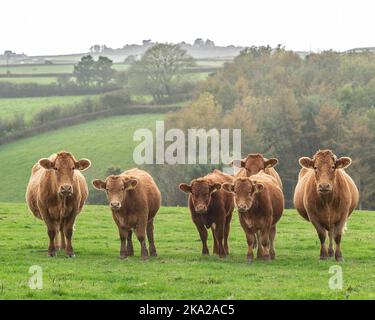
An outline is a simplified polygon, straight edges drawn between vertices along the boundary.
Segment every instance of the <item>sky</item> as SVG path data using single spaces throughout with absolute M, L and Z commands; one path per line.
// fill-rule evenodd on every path
M 196 38 L 211 39 L 218 45 L 239 45 L 243 46 L 283 44 L 289 50 L 317 51 L 331 49 L 341 51 L 356 47 L 375 46 L 375 1 L 370 0 L 226 0 L 62 0 L 14 0 L 0 2 L 1 15 L 0 24 L 0 53 L 9 50 L 30 55 L 62 54 L 87 52 L 92 44 L 103 44 L 116 49 L 126 44 L 140 44 L 144 38 L 159 42 L 184 42 L 192 43 Z

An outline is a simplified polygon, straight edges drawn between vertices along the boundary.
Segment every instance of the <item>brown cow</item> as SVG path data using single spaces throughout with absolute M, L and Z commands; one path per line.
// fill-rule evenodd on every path
M 62 152 L 52 155 L 48 158 L 41 159 L 34 165 L 27 189 L 26 196 L 27 203 L 34 216 L 44 221 L 47 226 L 50 241 L 48 249 L 48 253 L 51 257 L 56 256 L 56 248 L 65 249 L 67 256 L 73 257 L 74 253 L 71 241 L 72 240 L 73 228 L 76 217 L 81 211 L 88 195 L 88 190 L 85 178 L 80 172 L 89 168 L 91 164 L 89 160 L 85 159 L 77 161 L 71 153 L 67 152 Z
M 240 223 L 246 235 L 248 246 L 247 260 L 250 264 L 254 258 L 253 251 L 256 238 L 258 236 L 258 258 L 262 257 L 266 261 L 271 259 L 275 259 L 274 241 L 276 233 L 276 225 L 282 215 L 284 208 L 284 197 L 282 191 L 273 178 L 263 172 L 261 172 L 250 177 L 236 177 L 233 183 L 223 183 L 222 188 L 227 192 L 234 195 L 235 204 L 239 215 Z
M 262 154 L 256 153 L 258 154 L 248 154 L 244 159 L 240 160 L 232 160 L 232 164 L 237 167 L 242 168 L 235 176 L 245 176 L 249 177 L 263 171 L 267 174 L 275 178 L 277 182 L 282 190 L 282 182 L 280 176 L 274 168 L 278 163 L 278 159 L 274 158 L 268 159 L 264 158 Z
M 308 221 L 311 221 L 317 231 L 321 244 L 320 259 L 326 259 L 335 255 L 336 261 L 342 261 L 342 255 L 340 247 L 341 238 L 348 218 L 359 203 L 359 192 L 354 182 L 344 169 L 348 167 L 352 161 L 350 158 L 346 157 L 337 158 L 330 150 L 319 150 L 312 159 L 305 157 L 300 158 L 299 162 L 302 167 L 300 171 L 297 184 L 294 195 L 294 203 L 295 207 L 301 216 Z M 329 237 L 329 248 L 328 253 L 325 244 L 327 232 Z M 336 244 L 336 251 L 333 250 L 333 238 Z
M 141 245 L 141 255 L 142 259 L 148 259 L 148 253 L 145 240 L 147 235 L 149 246 L 150 256 L 156 256 L 157 254 L 154 242 L 154 218 L 161 205 L 161 194 L 156 184 L 151 176 L 146 172 L 137 168 L 133 168 L 124 172 L 120 175 L 112 175 L 103 180 L 93 180 L 93 186 L 98 189 L 105 190 L 114 221 L 118 227 L 121 243 L 120 254 L 120 258 L 123 259 L 134 255 L 132 239 L 132 231 L 133 229 Z
M 230 224 L 234 209 L 233 196 L 221 190 L 221 184 L 227 182 L 232 182 L 233 177 L 215 169 L 212 173 L 200 178 L 192 180 L 190 184 L 182 183 L 179 186 L 180 190 L 189 194 L 188 203 L 192 219 L 199 233 L 202 243 L 202 255 L 209 255 L 209 251 L 207 245 L 207 229 L 211 228 L 214 241 L 213 252 L 221 257 L 225 257 L 229 252 L 228 243 L 228 239 L 230 228 Z

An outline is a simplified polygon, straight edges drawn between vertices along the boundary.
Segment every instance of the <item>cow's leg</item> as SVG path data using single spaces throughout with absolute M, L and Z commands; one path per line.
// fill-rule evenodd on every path
M 57 232 L 57 229 L 55 224 L 53 220 L 52 220 L 47 212 L 42 212 L 42 216 L 45 222 L 47 227 L 47 231 L 49 238 L 48 255 L 51 257 L 55 257 L 56 255 L 56 251 L 55 240 Z
M 211 228 L 213 239 L 213 254 L 219 254 L 218 245 L 218 241 L 215 234 L 215 226 L 213 225 L 212 224 Z
M 272 260 L 275 259 L 276 255 L 275 253 L 274 242 L 276 234 L 276 226 L 272 226 L 270 232 L 269 239 L 270 237 L 270 256 Z
M 333 235 L 336 246 L 335 251 L 335 257 L 336 261 L 343 261 L 343 259 L 341 251 L 341 245 L 340 247 L 342 235 L 345 225 L 346 221 L 346 217 L 336 225 L 334 226 Z
M 326 229 L 317 222 L 314 220 L 310 219 L 314 226 L 317 232 L 318 236 L 320 240 L 321 245 L 320 254 L 320 259 L 322 260 L 326 260 L 328 256 L 328 254 L 325 243 L 327 233 Z
M 248 246 L 247 259 L 248 263 L 252 263 L 254 259 L 253 248 L 254 250 L 254 244 L 256 240 L 255 231 L 255 230 L 249 228 L 245 221 L 240 217 L 240 223 L 245 233 L 247 241 Z
M 140 243 L 141 247 L 141 258 L 144 260 L 148 259 L 148 251 L 146 245 L 146 235 L 147 221 L 143 222 L 138 223 L 135 229 L 135 231 L 137 238 Z
M 132 230 L 130 230 L 132 229 L 128 230 L 127 243 L 126 248 L 127 246 L 127 256 L 134 256 L 134 250 L 132 240 Z
M 220 219 L 217 223 L 214 231 L 217 240 L 218 246 L 218 253 L 220 258 L 224 258 L 226 256 L 226 252 L 224 248 L 223 242 L 224 238 L 224 219 Z
M 226 217 L 224 231 L 224 248 L 227 255 L 229 254 L 229 250 L 228 241 L 230 230 L 230 225 L 232 217 L 232 213 Z
M 65 237 L 63 228 L 64 224 L 62 220 L 58 228 L 58 232 L 56 233 L 55 240 L 55 245 L 56 249 L 65 250 L 65 245 L 66 247 L 65 241 Z
M 123 226 L 119 225 L 118 227 L 119 231 L 120 241 L 121 242 L 120 247 L 120 259 L 126 259 L 129 255 L 127 248 L 127 239 L 129 238 L 129 234 L 131 234 L 131 230 L 129 230 Z
M 260 238 L 258 239 L 261 245 L 263 250 L 262 254 L 262 258 L 264 261 L 268 261 L 271 259 L 270 254 L 270 229 L 269 227 L 265 227 L 260 230 Z
M 202 255 L 209 255 L 209 250 L 207 245 L 207 241 L 208 235 L 207 230 L 201 220 L 198 218 L 194 219 L 193 217 L 193 221 L 199 233 L 202 244 Z
M 261 259 L 263 255 L 263 250 L 262 245 L 260 239 L 260 233 L 259 231 L 253 236 L 255 236 L 254 249 L 256 248 L 257 250 L 257 259 Z
M 76 216 L 76 214 L 71 214 L 69 217 L 64 220 L 63 232 L 66 238 L 65 252 L 68 257 L 74 257 L 74 251 L 72 246 L 72 242 L 73 228 Z
M 149 244 L 149 251 L 151 256 L 157 256 L 157 253 L 156 248 L 154 242 L 154 230 L 153 219 L 149 221 L 147 225 L 147 236 Z
M 254 259 L 253 249 L 254 243 L 256 240 L 255 233 L 253 233 L 248 230 L 246 231 L 245 231 L 248 247 L 247 259 L 248 263 L 252 263 Z
M 333 257 L 334 256 L 333 241 L 333 228 L 331 228 L 328 232 L 329 238 L 329 242 L 328 255 L 329 257 Z

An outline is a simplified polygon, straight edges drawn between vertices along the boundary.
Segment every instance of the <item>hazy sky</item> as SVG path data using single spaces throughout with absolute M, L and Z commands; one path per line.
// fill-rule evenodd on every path
M 127 43 L 141 43 L 142 39 L 149 39 L 160 42 L 192 42 L 198 37 L 213 39 L 217 45 L 235 44 L 244 46 L 269 44 L 274 46 L 281 42 L 287 49 L 302 50 L 320 50 L 327 49 L 344 50 L 355 47 L 368 46 L 375 46 L 375 1 L 370 0 L 251 0 L 91 0 L 14 0 L 1 2 L 0 37 L 0 53 L 7 49 L 32 55 L 83 52 L 87 52 L 92 43 L 105 44 L 114 48 L 121 47 Z

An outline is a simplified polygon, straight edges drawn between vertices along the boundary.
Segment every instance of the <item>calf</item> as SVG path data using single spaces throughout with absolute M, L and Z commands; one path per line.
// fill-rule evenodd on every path
M 245 176 L 249 177 L 258 173 L 262 171 L 271 176 L 275 179 L 280 188 L 282 189 L 282 182 L 280 176 L 274 168 L 278 163 L 278 159 L 274 158 L 268 159 L 263 157 L 263 154 L 248 154 L 245 159 L 240 160 L 236 160 L 232 161 L 233 165 L 243 169 L 236 174 L 236 176 Z
M 200 178 L 192 180 L 190 184 L 182 183 L 179 186 L 180 190 L 189 194 L 188 203 L 192 219 L 199 233 L 202 243 L 202 255 L 208 255 L 209 251 L 207 245 L 207 229 L 211 228 L 214 241 L 213 252 L 221 257 L 225 257 L 229 253 L 228 242 L 229 231 L 234 208 L 233 200 L 233 196 L 221 190 L 221 183 L 230 182 L 234 179 L 230 176 L 215 169 L 212 173 Z
M 77 215 L 80 213 L 88 195 L 88 190 L 85 178 L 80 172 L 89 168 L 91 164 L 89 160 L 85 159 L 77 161 L 71 153 L 67 152 L 62 152 L 52 155 L 48 158 L 41 159 L 34 165 L 27 188 L 26 195 L 26 200 L 29 208 L 36 218 L 43 220 L 46 224 L 50 241 L 48 249 L 48 254 L 52 257 L 56 255 L 56 248 L 65 249 L 68 256 L 73 257 L 74 251 L 71 243 L 74 223 Z
M 233 183 L 223 183 L 222 188 L 227 192 L 234 195 L 235 204 L 239 215 L 240 223 L 246 235 L 248 246 L 247 260 L 250 264 L 254 258 L 253 251 L 257 235 L 258 239 L 258 258 L 262 258 L 267 261 L 275 258 L 274 240 L 276 233 L 276 225 L 282 215 L 284 208 L 284 198 L 283 193 L 273 178 L 263 172 L 261 172 L 250 177 L 236 177 Z
M 122 259 L 134 255 L 134 251 L 132 241 L 132 231 L 134 230 L 137 237 L 141 245 L 141 255 L 142 259 L 148 259 L 148 252 L 145 241 L 147 232 L 150 255 L 155 257 L 157 253 L 154 242 L 154 218 L 161 205 L 161 194 L 156 184 L 151 176 L 146 172 L 137 168 L 135 168 L 124 172 L 120 175 L 114 175 L 107 177 L 105 181 L 99 180 L 93 180 L 93 185 L 96 189 L 105 190 L 113 218 L 118 227 L 121 242 L 120 255 Z
M 326 259 L 335 255 L 336 261 L 342 261 L 342 255 L 340 247 L 342 234 L 348 218 L 357 206 L 359 201 L 359 192 L 354 182 L 344 169 L 348 167 L 352 161 L 350 158 L 346 157 L 337 158 L 330 150 L 318 150 L 312 159 L 305 157 L 300 158 L 299 162 L 302 167 L 300 171 L 297 184 L 294 195 L 294 206 L 302 217 L 313 224 L 318 234 L 321 244 L 320 255 L 320 259 Z M 329 247 L 328 253 L 325 244 L 327 233 L 329 237 Z M 336 251 L 333 250 L 333 238 L 336 244 Z

